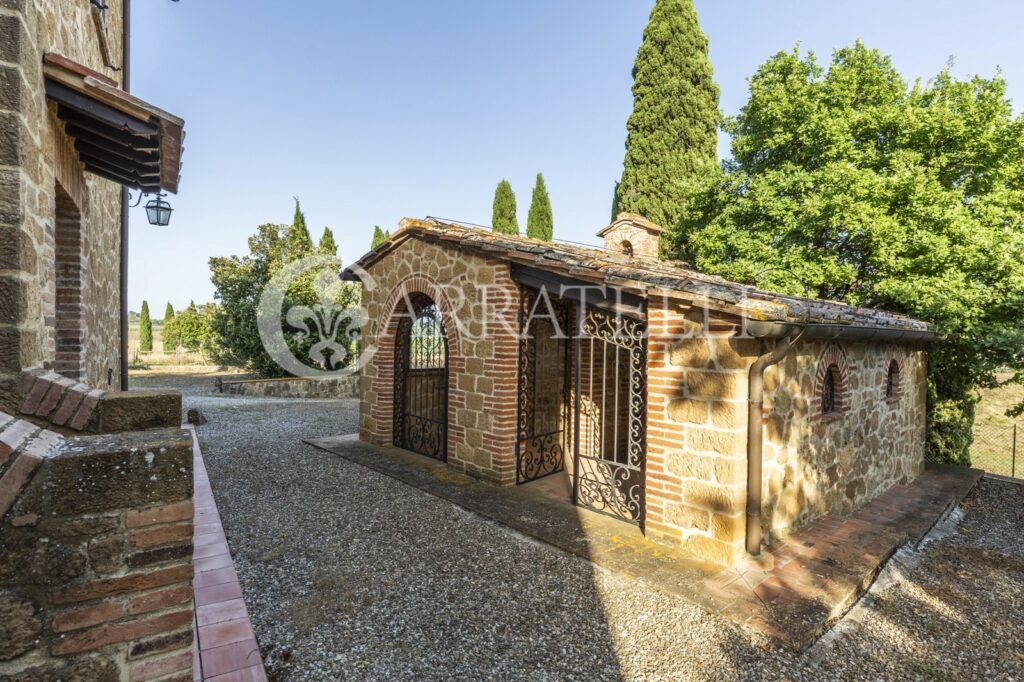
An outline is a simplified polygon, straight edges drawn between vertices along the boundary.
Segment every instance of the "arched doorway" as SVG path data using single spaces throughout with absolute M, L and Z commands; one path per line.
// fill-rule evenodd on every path
M 426 295 L 418 293 L 407 298 L 406 310 L 398 323 L 395 342 L 394 369 L 394 418 L 393 441 L 395 446 L 443 461 L 447 460 L 448 347 L 444 324 L 436 304 Z

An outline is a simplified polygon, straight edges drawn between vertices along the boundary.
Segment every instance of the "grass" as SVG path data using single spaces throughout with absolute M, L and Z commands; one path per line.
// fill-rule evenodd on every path
M 1012 419 L 1006 415 L 1006 410 L 1020 402 L 1024 397 L 1024 387 L 1016 384 L 981 392 L 981 399 L 978 404 L 973 432 L 974 442 L 971 448 L 972 466 L 1000 475 L 1024 477 L 1024 419 Z M 1013 461 L 1014 439 L 1014 422 L 1017 422 L 1017 450 L 1016 467 Z M 999 379 L 1006 379 L 1010 375 L 1001 375 Z

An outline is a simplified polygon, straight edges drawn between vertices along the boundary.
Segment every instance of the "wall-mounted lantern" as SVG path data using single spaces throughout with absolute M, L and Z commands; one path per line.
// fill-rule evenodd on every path
M 146 203 L 145 207 L 149 223 L 158 226 L 168 226 L 173 209 L 169 203 L 163 200 L 162 194 Z
M 167 195 L 161 191 L 154 196 L 156 197 L 147 202 L 145 206 L 148 221 L 151 225 L 160 226 L 168 226 L 173 209 L 169 203 L 162 198 Z M 150 193 L 143 192 L 139 194 L 138 198 L 128 206 L 131 208 L 137 207 L 141 202 L 143 197 L 150 196 Z

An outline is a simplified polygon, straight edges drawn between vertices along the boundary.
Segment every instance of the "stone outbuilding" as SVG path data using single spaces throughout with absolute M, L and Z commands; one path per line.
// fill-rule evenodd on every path
M 906 317 L 832 302 L 774 294 L 697 272 L 682 263 L 658 261 L 659 227 L 628 213 L 601 231 L 605 249 L 529 239 L 434 219 L 404 219 L 393 236 L 349 267 L 344 277 L 363 282 L 363 364 L 360 382 L 360 439 L 380 445 L 395 446 L 446 461 L 451 467 L 497 485 L 530 485 L 542 478 L 560 477 L 573 504 L 640 526 L 647 535 L 682 547 L 698 558 L 729 566 L 822 514 L 856 510 L 894 484 L 915 480 L 924 468 L 927 324 Z

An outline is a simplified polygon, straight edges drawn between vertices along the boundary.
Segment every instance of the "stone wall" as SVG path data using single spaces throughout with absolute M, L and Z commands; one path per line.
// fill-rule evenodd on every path
M 190 680 L 192 661 L 192 443 L 190 434 L 177 427 L 122 434 L 66 437 L 0 412 L 0 678 L 24 680 L 149 680 L 175 672 Z
M 823 341 L 800 341 L 781 364 L 765 372 L 765 401 L 764 478 L 762 524 L 767 538 L 782 536 L 821 514 L 832 512 L 847 514 L 860 507 L 896 483 L 905 484 L 920 475 L 924 465 L 926 413 L 926 360 L 924 350 L 905 345 L 878 343 L 838 343 Z M 822 378 L 830 365 L 838 371 L 836 412 L 823 416 L 820 399 Z M 899 367 L 892 396 L 886 397 L 888 367 L 894 359 Z
M 747 368 L 756 356 L 756 341 L 734 338 L 730 320 L 717 320 L 723 329 L 710 328 L 702 310 L 678 301 L 651 301 L 649 305 L 647 481 L 647 532 L 651 537 L 682 546 L 696 557 L 724 565 L 732 564 L 742 553 L 745 529 L 746 425 Z
M 894 484 L 910 482 L 923 470 L 926 372 L 924 351 L 897 344 L 800 341 L 780 365 L 769 368 L 765 373 L 764 478 L 762 518 L 766 542 L 785 535 L 826 512 L 848 513 L 862 506 Z M 747 407 L 749 365 L 771 344 L 737 336 L 740 320 L 673 302 L 652 304 L 649 309 L 648 446 L 647 475 L 647 529 L 650 536 L 682 546 L 699 558 L 729 565 L 743 556 L 745 536 Z M 837 410 L 832 415 L 821 416 L 821 382 L 829 366 L 837 370 Z M 894 359 L 900 369 L 892 397 L 886 397 L 887 369 Z
M 227 394 L 270 397 L 305 398 L 334 399 L 358 397 L 359 373 L 334 377 L 312 378 L 288 378 L 265 380 L 254 379 L 246 380 L 223 381 L 220 385 L 220 392 Z
M 44 53 L 55 52 L 118 80 L 121 72 L 108 67 L 102 54 L 99 31 L 88 2 L 77 0 L 11 0 L 0 4 L 0 178 L 0 396 L 13 393 L 21 368 L 56 367 L 80 355 L 80 372 L 68 372 L 93 386 L 119 390 L 119 320 L 120 186 L 84 172 L 56 114 L 45 98 L 42 66 Z M 79 285 L 78 307 L 66 293 L 63 302 L 72 307 L 57 307 L 57 250 L 78 249 Z M 106 36 L 112 58 L 121 59 L 121 0 L 109 0 L 106 15 Z M 67 341 L 75 335 L 65 334 L 61 358 L 57 346 L 57 328 L 71 317 L 79 319 L 81 347 Z M 61 215 L 60 245 L 57 238 L 58 192 L 66 203 Z M 77 236 L 71 222 L 79 223 Z M 112 382 L 108 384 L 108 370 L 112 370 Z
M 363 286 L 363 304 L 367 314 L 362 330 L 363 349 L 374 348 L 374 353 L 360 373 L 360 438 L 377 444 L 391 445 L 394 395 L 394 340 L 399 317 L 395 314 L 403 296 L 418 292 L 427 295 L 436 303 L 442 315 L 448 339 L 448 461 L 454 468 L 504 486 L 515 483 L 516 393 L 518 308 L 519 290 L 511 279 L 508 263 L 462 252 L 451 247 L 429 244 L 415 238 L 402 243 L 394 251 L 367 269 L 374 287 Z

